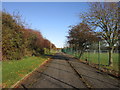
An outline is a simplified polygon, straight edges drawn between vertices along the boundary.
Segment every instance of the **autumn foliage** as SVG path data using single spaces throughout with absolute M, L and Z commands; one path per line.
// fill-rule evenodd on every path
M 19 20 L 13 16 L 8 13 L 4 12 L 2 12 L 2 53 L 3 55 L 2 59 L 5 60 L 14 60 L 12 59 L 18 60 L 22 58 L 22 57 L 28 55 L 26 56 L 30 56 L 34 55 L 37 56 L 43 54 L 44 54 L 44 48 L 51 49 L 51 48 L 55 48 L 55 45 L 53 44 L 48 40 L 44 38 L 43 37 L 41 33 L 41 32 L 34 30 L 30 29 L 26 29 L 23 23 L 21 22 L 19 22 Z
M 79 24 L 71 27 L 71 28 L 68 33 L 70 35 L 67 36 L 68 40 L 69 47 L 74 49 L 74 50 L 79 52 L 80 56 L 79 54 L 80 58 L 81 56 L 85 50 L 86 50 L 88 46 L 92 44 L 92 43 L 97 41 L 97 36 L 96 38 L 95 32 L 92 31 L 90 27 L 86 24 L 85 23 L 81 23 Z

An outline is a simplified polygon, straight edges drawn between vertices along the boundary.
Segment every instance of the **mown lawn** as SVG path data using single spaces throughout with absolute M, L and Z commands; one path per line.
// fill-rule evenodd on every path
M 85 60 L 87 58 L 88 61 L 89 61 L 89 63 L 95 63 L 95 64 L 98 64 L 98 63 L 102 65 L 108 65 L 108 63 L 109 61 L 108 61 L 109 60 L 108 53 L 100 53 L 100 55 L 98 60 L 98 53 L 84 53 L 84 55 L 81 57 L 81 60 Z M 108 67 L 108 66 L 105 67 L 118 71 L 119 69 L 118 69 L 118 63 L 120 62 L 118 60 L 120 60 L 118 58 L 119 57 L 119 54 L 118 53 L 113 53 L 113 67 Z M 98 61 L 99 60 L 99 61 Z
M 27 74 L 34 70 L 36 68 L 46 60 L 47 60 L 48 57 L 44 56 L 37 57 L 33 56 L 31 57 L 25 57 L 24 59 L 18 60 L 4 61 L 2 63 L 2 86 L 7 88 L 14 84 L 21 79 Z

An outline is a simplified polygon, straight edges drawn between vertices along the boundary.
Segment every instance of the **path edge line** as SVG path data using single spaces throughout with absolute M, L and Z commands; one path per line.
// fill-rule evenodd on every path
M 18 87 L 20 83 L 30 77 L 33 73 L 33 72 L 37 70 L 37 69 L 42 67 L 50 61 L 51 61 L 51 58 L 49 58 L 46 60 L 41 64 L 32 71 L 27 74 L 21 79 L 11 86 L 10 88 L 20 88 Z

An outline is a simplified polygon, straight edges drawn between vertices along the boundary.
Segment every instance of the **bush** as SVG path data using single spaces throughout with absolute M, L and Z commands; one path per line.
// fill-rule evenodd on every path
M 18 16 L 20 18 L 14 18 L 16 17 L 9 14 L 10 13 L 3 12 L 2 15 L 2 42 L 3 40 L 2 45 L 3 60 L 18 60 L 22 58 L 22 57 L 27 55 L 28 56 L 38 56 L 42 54 L 44 54 L 44 48 L 50 49 L 50 44 L 51 46 L 51 48 L 55 48 L 55 45 L 53 44 L 48 40 L 43 38 L 42 34 L 38 31 L 30 29 L 26 29 L 22 22 L 21 21 L 20 17 Z

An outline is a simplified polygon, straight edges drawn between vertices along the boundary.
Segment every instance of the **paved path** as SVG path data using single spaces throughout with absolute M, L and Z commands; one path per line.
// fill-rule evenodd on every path
M 19 87 L 24 88 L 72 88 L 76 89 L 81 88 L 118 88 L 119 86 L 119 80 L 108 75 L 104 73 L 98 71 L 98 70 L 87 65 L 79 62 L 79 61 L 70 57 L 69 56 L 62 53 L 57 53 L 59 54 L 54 55 L 50 63 L 46 64 L 41 70 L 41 68 L 34 72 L 32 76 L 31 76 L 26 80 L 23 82 L 22 83 Z

